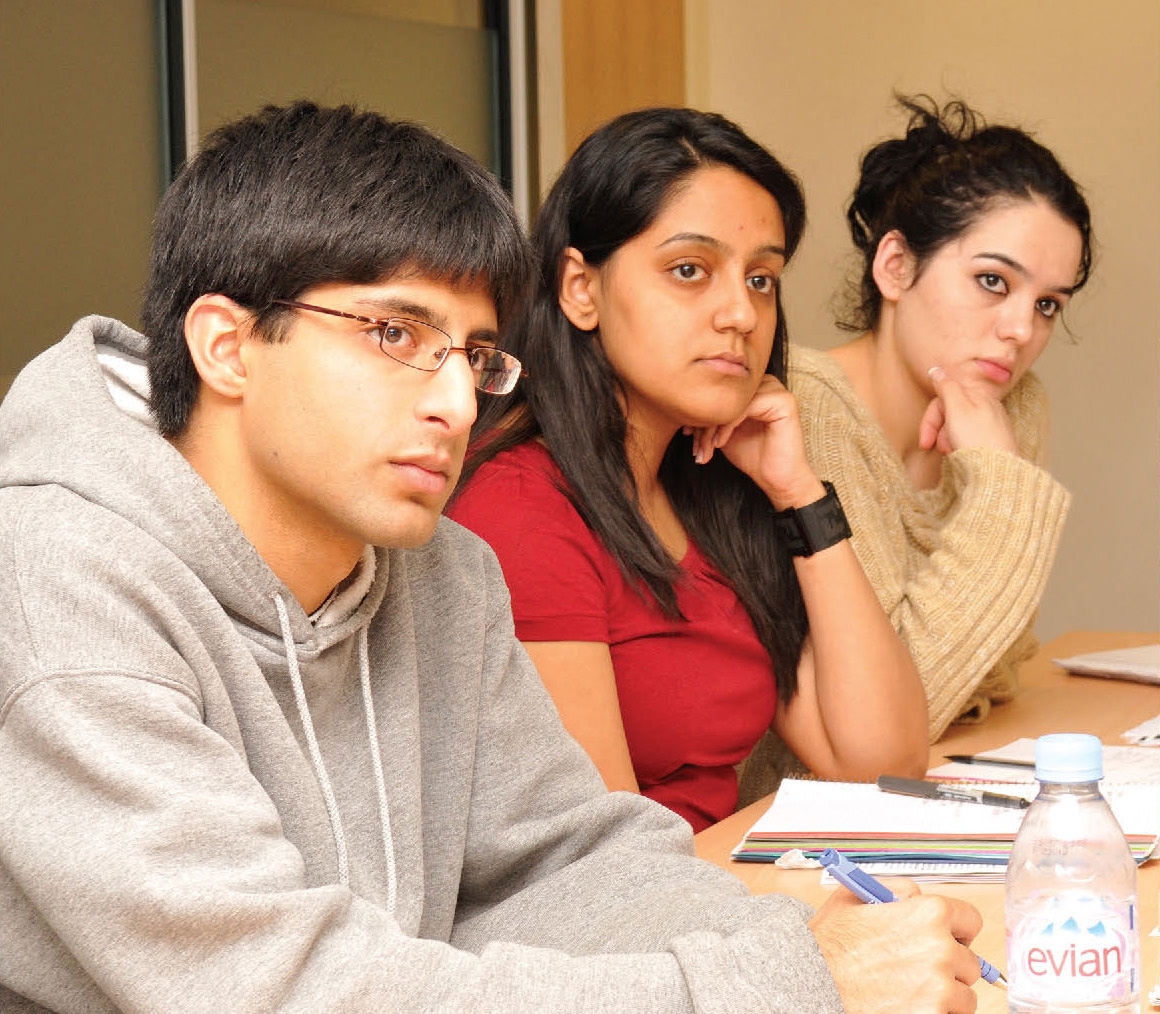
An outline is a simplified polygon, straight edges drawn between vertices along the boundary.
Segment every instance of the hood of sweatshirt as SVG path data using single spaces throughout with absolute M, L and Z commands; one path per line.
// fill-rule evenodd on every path
M 264 561 L 209 486 L 173 446 L 160 439 L 145 404 L 148 392 L 144 366 L 147 338 L 118 321 L 97 315 L 81 319 L 64 339 L 29 364 L 16 379 L 0 410 L 0 486 L 58 485 L 134 524 L 181 558 L 254 642 L 276 651 L 284 639 L 276 599 L 284 600 L 293 641 L 304 658 L 346 639 L 366 625 L 380 603 L 386 582 L 388 562 L 385 552 L 367 553 L 356 572 L 312 619 Z M 355 595 L 341 593 L 350 585 L 363 594 Z
M 148 407 L 147 338 L 118 321 L 96 315 L 81 319 L 62 341 L 39 356 L 20 373 L 0 408 L 0 487 L 56 485 L 126 520 L 177 556 L 223 607 L 263 668 L 285 665 L 310 761 L 325 801 L 334 839 L 340 883 L 348 883 L 347 845 L 338 804 L 315 731 L 301 670 L 327 655 L 337 661 L 321 663 L 333 676 L 345 653 L 330 650 L 354 639 L 349 657 L 357 659 L 388 879 L 388 907 L 394 910 L 395 863 L 371 690 L 367 628 L 386 594 L 389 565 L 387 553 L 368 546 L 357 568 L 311 616 L 305 613 L 287 586 L 276 576 L 205 481 L 158 432 Z

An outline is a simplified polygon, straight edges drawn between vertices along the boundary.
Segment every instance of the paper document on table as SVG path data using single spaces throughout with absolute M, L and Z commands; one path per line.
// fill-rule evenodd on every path
M 1142 745 L 1160 746 L 1160 714 L 1130 729 L 1121 734 L 1121 738 L 1133 744 Z
M 1007 867 L 990 864 L 976 864 L 937 862 L 908 862 L 888 861 L 884 862 L 863 862 L 858 865 L 860 869 L 874 876 L 905 876 L 919 883 L 1003 883 Z M 827 871 L 822 874 L 822 884 L 827 885 L 837 883 Z
M 928 864 L 924 872 L 937 876 L 940 866 L 954 864 L 958 875 L 965 875 L 969 866 L 1004 868 L 1025 811 L 976 803 L 914 797 L 882 792 L 874 784 L 832 782 L 784 778 L 769 809 L 758 819 L 731 855 L 739 861 L 771 862 L 793 847 L 810 855 L 835 847 L 857 863 L 895 863 L 883 872 L 904 873 L 918 864 Z M 1101 786 L 1124 831 L 1135 859 L 1140 863 L 1151 854 L 1160 836 L 1160 795 L 1154 783 Z M 975 784 L 993 791 L 1032 798 L 1038 788 L 1033 784 L 1009 780 Z
M 1125 679 L 1149 683 L 1160 684 L 1160 644 L 1152 644 L 1134 648 L 1118 649 L 1081 654 L 1053 661 L 1073 675 L 1100 676 Z
M 1032 738 L 1021 738 L 1001 747 L 985 750 L 974 755 L 975 761 L 970 764 L 951 762 L 929 769 L 927 777 L 941 780 L 1035 782 L 1034 769 L 984 763 L 986 758 L 1034 762 L 1036 739 Z M 1105 746 L 1103 748 L 1104 784 L 1149 783 L 1160 787 L 1160 751 L 1146 746 Z
M 783 780 L 769 809 L 751 828 L 750 834 L 771 831 L 783 836 L 832 834 L 854 831 L 865 837 L 890 837 L 903 834 L 920 834 L 926 837 L 956 839 L 969 836 L 982 837 L 1015 834 L 1025 811 L 961 801 L 934 800 L 885 792 L 872 783 L 856 783 L 787 778 Z M 1034 786 L 995 785 L 995 790 L 1034 798 Z

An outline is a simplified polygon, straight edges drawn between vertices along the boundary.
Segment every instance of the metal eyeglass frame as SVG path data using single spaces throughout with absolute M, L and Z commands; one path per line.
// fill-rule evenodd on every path
M 519 360 L 507 353 L 492 346 L 455 346 L 451 336 L 433 324 L 402 316 L 376 318 L 292 300 L 274 299 L 271 303 L 296 309 L 317 312 L 379 326 L 386 330 L 397 322 L 415 326 L 442 335 L 446 343 L 440 343 L 443 352 L 437 354 L 435 365 L 428 367 L 404 360 L 393 354 L 383 345 L 385 334 L 379 338 L 380 351 L 395 362 L 425 372 L 436 372 L 444 365 L 450 352 L 459 351 L 466 355 L 474 377 L 476 389 L 484 393 L 503 396 L 512 392 L 521 377 L 527 375 Z M 497 357 L 503 365 L 501 370 L 489 364 L 494 362 Z M 486 356 L 481 364 L 477 365 L 479 354 Z

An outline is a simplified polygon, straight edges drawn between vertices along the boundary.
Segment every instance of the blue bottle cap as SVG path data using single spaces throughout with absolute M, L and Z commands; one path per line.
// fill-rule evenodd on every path
M 1088 734 L 1062 733 L 1042 736 L 1037 739 L 1035 753 L 1036 777 L 1039 781 L 1073 783 L 1098 781 L 1103 776 L 1102 755 L 1102 743 L 1096 736 Z

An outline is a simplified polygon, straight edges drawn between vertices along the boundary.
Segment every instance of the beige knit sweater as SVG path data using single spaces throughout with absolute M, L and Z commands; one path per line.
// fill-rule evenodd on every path
M 1031 625 L 1050 570 L 1071 497 L 1042 466 L 1047 414 L 1046 393 L 1037 377 L 1028 373 L 1005 399 L 1021 455 L 981 447 L 956 451 L 944 459 L 940 485 L 927 491 L 914 489 L 902 462 L 833 359 L 822 351 L 794 346 L 790 354 L 789 386 L 798 400 L 808 455 L 818 475 L 834 483 L 852 528 L 854 548 L 882 604 L 911 653 L 927 690 L 930 740 L 936 740 L 953 720 L 981 721 L 995 701 L 1009 700 L 1017 689 L 1017 666 L 1037 648 Z

